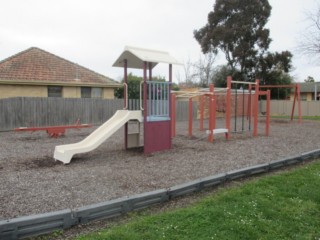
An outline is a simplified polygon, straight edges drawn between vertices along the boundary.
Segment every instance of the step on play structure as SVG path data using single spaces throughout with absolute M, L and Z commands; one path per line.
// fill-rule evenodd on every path
M 54 152 L 54 159 L 62 162 L 65 164 L 69 164 L 75 154 L 85 153 L 94 150 L 114 134 L 118 130 L 124 126 L 124 135 L 125 149 L 136 147 L 141 147 L 140 138 L 140 123 L 143 123 L 143 147 L 145 155 L 153 152 L 166 150 L 172 148 L 171 133 L 171 100 L 170 96 L 172 80 L 172 65 L 182 65 L 167 52 L 141 48 L 126 46 L 124 50 L 112 66 L 117 67 L 123 67 L 124 71 L 124 109 L 117 111 L 112 117 L 83 140 L 77 143 L 64 145 L 56 146 Z M 143 70 L 143 81 L 140 86 L 140 109 L 128 109 L 128 100 L 127 69 L 129 68 L 139 69 Z M 152 69 L 159 63 L 164 63 L 169 65 L 169 82 L 160 82 L 152 81 Z M 139 130 L 135 132 L 128 132 L 128 121 L 138 122 Z

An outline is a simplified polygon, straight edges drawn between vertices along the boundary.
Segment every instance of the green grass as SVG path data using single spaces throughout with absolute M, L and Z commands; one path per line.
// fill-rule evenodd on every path
M 78 240 L 97 239 L 177 239 L 280 239 L 320 239 L 320 161 L 283 173 L 261 177 L 233 187 L 222 189 L 194 204 L 189 207 L 159 214 L 151 215 L 145 213 L 137 214 L 126 224 L 112 227 L 95 233 L 77 238 Z
M 314 120 L 318 121 L 320 120 L 320 116 L 302 116 L 302 119 L 307 120 Z M 275 118 L 286 119 L 291 119 L 291 116 L 287 116 L 277 115 L 279 116 L 274 115 L 272 116 L 271 117 L 271 118 Z M 298 116 L 294 116 L 294 119 L 298 119 Z

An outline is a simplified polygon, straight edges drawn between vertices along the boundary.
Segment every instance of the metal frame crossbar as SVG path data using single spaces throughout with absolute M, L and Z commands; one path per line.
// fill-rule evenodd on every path
M 257 85 L 257 83 L 255 82 L 251 82 L 237 81 L 231 80 L 231 83 L 245 84 L 248 85 Z

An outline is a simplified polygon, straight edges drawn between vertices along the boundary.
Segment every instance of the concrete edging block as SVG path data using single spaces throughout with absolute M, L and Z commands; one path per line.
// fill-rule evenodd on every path
M 314 159 L 319 157 L 320 155 L 320 149 L 316 149 L 318 150 L 315 150 L 307 152 L 301 154 L 301 157 L 304 159 L 302 160 Z
M 168 191 L 169 199 L 173 199 L 180 196 L 189 194 L 200 190 L 201 180 L 202 179 L 197 179 L 197 180 L 174 186 L 168 189 Z
M 287 165 L 287 159 L 281 159 L 279 160 L 272 161 L 269 163 L 269 167 L 271 170 L 275 169 L 280 168 Z
M 207 188 L 222 184 L 223 183 L 226 181 L 226 174 L 224 173 L 222 174 L 218 174 L 216 175 L 203 178 L 200 179 L 200 188 Z
M 129 208 L 127 204 L 127 197 L 123 198 L 108 201 L 96 204 L 89 205 L 75 209 L 74 212 L 75 215 L 78 219 L 79 223 L 87 223 L 87 222 L 99 220 L 106 219 L 119 216 L 129 211 Z
M 131 210 L 137 210 L 141 209 L 157 204 L 164 202 L 169 200 L 169 196 L 167 192 L 167 189 L 159 189 L 161 190 L 157 190 L 140 194 L 135 195 L 131 196 L 127 199 L 128 205 L 129 205 Z
M 65 229 L 77 224 L 77 219 L 73 215 L 71 209 L 66 209 L 64 210 L 28 216 L 25 216 L 8 220 L 4 220 L 0 221 L 0 239 L 16 239 L 28 237 L 53 232 L 53 231 Z
M 121 198 L 105 202 L 77 208 L 74 212 L 79 221 L 79 223 L 83 223 L 116 217 L 133 210 L 137 210 L 142 209 L 155 204 L 163 202 L 168 200 L 167 189 L 161 189 L 153 191 Z

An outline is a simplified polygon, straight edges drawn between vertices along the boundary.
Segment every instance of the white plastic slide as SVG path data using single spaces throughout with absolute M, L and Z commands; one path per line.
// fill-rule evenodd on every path
M 113 134 L 127 122 L 130 120 L 137 120 L 141 122 L 143 121 L 142 111 L 118 110 L 110 119 L 98 128 L 83 140 L 77 143 L 57 146 L 55 148 L 54 155 L 54 159 L 62 162 L 67 165 L 71 160 L 74 154 L 83 153 L 91 151 L 95 149 L 111 136 Z

